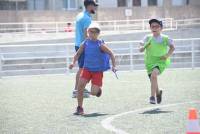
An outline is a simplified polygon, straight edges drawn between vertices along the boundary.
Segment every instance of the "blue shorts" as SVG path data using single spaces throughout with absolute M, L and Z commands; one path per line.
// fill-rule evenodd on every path
M 78 60 L 78 64 L 79 68 L 83 68 L 84 62 L 84 51 L 80 56 Z M 79 47 L 77 46 L 75 46 L 76 53 L 78 51 Z

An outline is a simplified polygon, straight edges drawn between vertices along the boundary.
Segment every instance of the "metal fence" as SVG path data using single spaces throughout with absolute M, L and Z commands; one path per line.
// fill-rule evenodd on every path
M 49 33 L 58 33 L 65 32 L 68 27 L 70 27 L 73 32 L 75 27 L 74 24 L 76 23 L 72 22 L 25 22 L 21 23 L 0 23 L 0 33 L 21 33 L 25 34 L 38 33 L 44 33 L 42 32 Z M 148 19 L 139 19 L 137 20 L 121 20 L 103 21 L 96 21 L 100 24 L 102 31 L 106 32 L 106 31 L 110 32 L 111 31 L 118 31 L 137 30 L 145 30 L 149 29 Z M 171 18 L 163 18 L 164 27 L 164 31 L 166 29 L 171 29 L 176 28 L 175 20 Z M 70 23 L 71 25 L 69 26 L 66 24 Z
M 71 23 L 70 27 L 73 33 L 75 29 L 74 22 L 24 22 L 22 23 L 0 23 L 0 33 L 17 33 L 24 34 L 43 33 L 61 33 L 66 32 L 68 27 L 68 23 Z M 97 21 L 101 26 L 103 33 L 117 31 L 117 32 L 122 31 L 144 31 L 149 29 L 148 19 L 140 19 L 136 20 L 121 20 L 101 21 Z M 180 28 L 188 28 L 199 27 L 200 25 L 200 18 L 184 19 L 180 20 L 176 20 L 172 18 L 163 18 L 164 28 L 164 30 L 172 30 Z
M 77 66 L 74 70 L 68 70 L 69 63 L 71 63 L 73 56 L 75 52 L 73 43 L 68 43 L 66 44 L 47 44 L 29 45 L 31 44 L 25 45 L 14 45 L 0 46 L 0 76 L 30 75 L 41 74 L 60 74 L 74 72 L 77 70 Z M 116 57 L 117 67 L 120 71 L 124 70 L 128 71 L 135 70 L 141 70 L 145 69 L 144 66 L 144 53 L 139 53 L 138 48 L 140 41 L 115 41 L 113 42 L 107 42 L 107 44 L 114 52 Z M 170 68 L 195 68 L 200 67 L 200 38 L 191 38 L 187 39 L 174 39 L 176 49 L 172 57 L 172 63 Z

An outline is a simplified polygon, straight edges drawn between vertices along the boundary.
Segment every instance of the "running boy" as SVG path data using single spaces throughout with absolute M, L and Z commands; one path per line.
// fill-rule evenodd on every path
M 149 22 L 152 34 L 150 35 L 145 36 L 144 40 L 140 43 L 140 52 L 146 51 L 145 52 L 145 65 L 148 75 L 150 79 L 151 85 L 151 92 L 150 103 L 152 104 L 156 104 L 156 99 L 158 104 L 161 103 L 162 99 L 162 90 L 159 90 L 158 86 L 157 77 L 157 76 L 161 74 L 170 63 L 170 58 L 169 58 L 173 53 L 175 49 L 173 43 L 172 38 L 171 40 L 168 36 L 161 34 L 163 26 L 163 25 L 162 21 L 155 19 L 151 19 Z
M 102 93 L 101 89 L 102 85 L 103 71 L 107 71 L 110 67 L 109 62 L 109 57 L 111 57 L 112 65 L 112 71 L 116 72 L 115 66 L 116 66 L 115 62 L 115 58 L 113 52 L 105 45 L 104 41 L 103 41 L 98 38 L 100 33 L 100 28 L 98 24 L 96 23 L 92 23 L 88 28 L 88 37 L 81 45 L 74 57 L 73 62 L 69 67 L 71 69 L 73 68 L 80 55 L 84 52 L 85 55 L 84 62 L 83 70 L 81 72 L 79 81 L 78 86 L 78 96 L 77 98 L 78 102 L 78 106 L 75 113 L 73 114 L 80 115 L 84 114 L 84 111 L 82 106 L 83 104 L 83 91 L 87 83 L 91 80 L 92 85 L 91 86 L 91 95 L 96 95 L 94 96 L 100 97 Z

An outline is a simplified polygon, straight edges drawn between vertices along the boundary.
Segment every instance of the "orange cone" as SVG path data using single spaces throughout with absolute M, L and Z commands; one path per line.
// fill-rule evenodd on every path
M 197 115 L 197 110 L 193 108 L 192 107 L 189 111 L 188 120 L 187 126 L 187 130 L 186 134 L 200 134 L 200 127 Z

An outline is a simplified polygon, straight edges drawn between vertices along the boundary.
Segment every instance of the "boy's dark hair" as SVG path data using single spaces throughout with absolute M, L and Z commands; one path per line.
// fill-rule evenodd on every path
M 151 24 L 155 22 L 156 23 L 158 23 L 161 27 L 162 29 L 163 27 L 163 22 L 157 19 L 152 19 L 148 21 L 150 22 L 149 23 L 151 27 Z
M 85 8 L 89 5 L 99 6 L 98 5 L 94 0 L 84 0 L 84 4 Z

